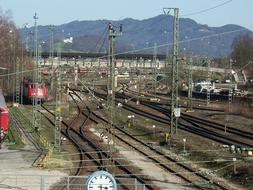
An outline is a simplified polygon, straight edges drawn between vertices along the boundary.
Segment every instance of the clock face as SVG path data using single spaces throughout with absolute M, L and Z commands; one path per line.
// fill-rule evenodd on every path
M 98 175 L 100 176 L 96 176 L 91 179 L 89 183 L 89 187 L 88 188 L 92 190 L 114 190 L 114 185 L 112 179 L 111 180 L 108 176 L 104 175 Z
M 91 175 L 87 182 L 86 190 L 116 190 L 116 184 L 115 180 L 113 176 L 107 172 L 103 171 L 98 171 L 100 172 L 96 172 Z

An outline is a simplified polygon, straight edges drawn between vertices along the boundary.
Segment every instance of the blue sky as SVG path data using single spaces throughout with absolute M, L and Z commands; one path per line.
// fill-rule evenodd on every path
M 219 26 L 227 24 L 238 24 L 251 29 L 252 31 L 253 25 L 252 20 L 253 16 L 251 13 L 253 5 L 253 0 L 177 0 L 0 0 L 0 6 L 3 11 L 11 10 L 13 19 L 19 28 L 26 23 L 32 24 L 33 20 L 32 18 L 35 12 L 37 12 L 39 17 L 39 25 L 47 25 L 52 24 L 57 25 L 73 21 L 74 20 L 90 20 L 105 19 L 116 20 L 129 17 L 137 19 L 144 19 L 156 16 L 163 13 L 162 8 L 167 7 L 178 7 L 180 10 L 180 15 L 186 15 L 206 9 L 227 2 L 224 5 L 200 14 L 196 14 L 187 16 L 186 17 L 191 18 L 202 24 L 207 24 L 210 26 Z

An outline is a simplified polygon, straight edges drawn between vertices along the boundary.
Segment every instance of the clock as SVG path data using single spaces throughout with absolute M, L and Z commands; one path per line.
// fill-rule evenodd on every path
M 109 173 L 105 171 L 97 171 L 93 173 L 88 177 L 84 190 L 116 190 L 117 188 L 117 184 L 114 177 Z

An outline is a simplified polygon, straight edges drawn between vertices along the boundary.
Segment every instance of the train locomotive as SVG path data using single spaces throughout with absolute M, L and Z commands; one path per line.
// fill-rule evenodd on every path
M 1 131 L 0 136 L 0 143 L 2 142 L 5 136 L 8 132 L 8 109 L 6 104 L 5 99 L 3 95 L 1 88 L 0 91 L 0 133 Z
M 33 99 L 33 97 L 38 97 L 36 98 L 40 100 L 43 101 L 47 98 L 46 97 L 47 93 L 46 84 L 45 82 L 34 82 L 30 79 L 28 78 L 24 78 L 23 81 L 23 92 L 24 98 L 28 100 L 28 101 L 32 101 Z

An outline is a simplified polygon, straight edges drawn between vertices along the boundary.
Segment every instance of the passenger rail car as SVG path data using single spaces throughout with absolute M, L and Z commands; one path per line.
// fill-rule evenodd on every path
M 3 95 L 1 88 L 0 91 L 0 133 L 1 131 L 0 136 L 1 134 L 0 139 L 1 142 L 3 140 L 5 135 L 7 134 L 8 130 L 8 109 L 6 104 L 5 99 Z
M 24 78 L 23 83 L 23 90 L 24 98 L 31 101 L 33 100 L 33 97 L 36 97 L 42 101 L 44 101 L 46 98 L 47 93 L 46 84 L 45 82 L 34 82 L 30 79 L 26 78 Z

